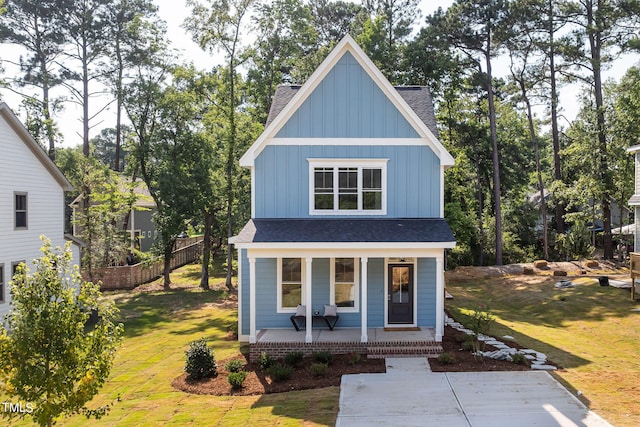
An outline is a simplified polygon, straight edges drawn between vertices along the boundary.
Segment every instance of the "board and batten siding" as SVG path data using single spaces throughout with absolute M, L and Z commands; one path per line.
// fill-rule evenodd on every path
M 26 261 L 27 267 L 33 268 L 32 260 L 39 257 L 42 244 L 40 236 L 45 234 L 51 241 L 53 246 L 64 247 L 64 198 L 63 189 L 4 119 L 0 115 L 0 149 L 2 153 L 0 157 L 0 264 L 4 264 L 4 282 L 7 286 L 11 278 L 12 263 L 18 261 Z M 27 229 L 14 229 L 14 192 L 27 193 Z M 0 303 L 0 317 L 9 310 L 10 292 L 6 285 L 4 303 Z
M 418 138 L 418 134 L 351 54 L 347 52 L 277 133 L 277 138 L 353 138 Z
M 416 303 L 418 308 L 417 313 L 417 322 L 418 326 L 434 328 L 436 324 L 436 260 L 433 258 L 418 258 L 417 263 L 417 298 Z
M 377 146 L 291 145 L 270 145 L 265 148 L 256 159 L 255 172 L 255 218 L 308 218 L 313 217 L 309 212 L 309 158 L 336 159 L 388 159 L 387 166 L 387 217 L 406 218 L 427 218 L 440 216 L 440 162 L 434 152 L 427 146 Z M 354 215 L 336 215 L 337 218 L 343 217 L 354 218 Z M 365 218 L 374 218 L 374 215 L 366 215 Z

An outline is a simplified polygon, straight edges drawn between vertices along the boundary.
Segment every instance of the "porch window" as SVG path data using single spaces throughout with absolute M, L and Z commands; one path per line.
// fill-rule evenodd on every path
M 333 258 L 331 262 L 331 303 L 336 305 L 339 312 L 358 312 L 358 297 L 359 293 L 358 284 L 358 273 L 359 271 L 357 258 Z
M 302 260 L 299 258 L 280 258 L 278 265 L 278 273 L 279 278 L 278 283 L 279 310 L 284 311 L 295 311 L 296 307 L 303 302 L 303 292 L 302 279 L 303 275 L 302 268 Z
M 310 166 L 310 213 L 318 215 L 327 214 L 386 214 L 386 159 L 308 159 Z

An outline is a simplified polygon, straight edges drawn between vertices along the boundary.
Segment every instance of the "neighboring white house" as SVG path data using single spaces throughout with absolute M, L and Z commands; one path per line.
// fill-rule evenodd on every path
M 64 246 L 67 239 L 64 233 L 65 211 L 64 192 L 73 190 L 72 186 L 5 103 L 0 103 L 0 292 L 0 320 L 9 311 L 11 298 L 9 283 L 17 265 L 25 261 L 29 269 L 33 267 L 32 261 L 40 256 L 41 241 L 40 236 L 45 234 L 51 241 L 53 246 Z M 79 263 L 79 248 L 76 240 L 72 246 L 74 264 Z
M 634 185 L 634 194 L 627 203 L 634 209 L 634 219 L 636 219 L 633 232 L 634 238 L 634 251 L 640 251 L 640 221 L 636 220 L 640 217 L 640 145 L 635 145 L 628 148 L 627 152 L 634 155 L 635 170 Z

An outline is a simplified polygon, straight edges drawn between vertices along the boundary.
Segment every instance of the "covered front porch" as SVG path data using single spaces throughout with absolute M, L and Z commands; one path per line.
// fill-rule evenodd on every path
M 332 331 L 325 329 L 312 329 L 312 342 L 306 342 L 306 330 L 296 331 L 292 329 L 263 329 L 257 333 L 256 342 L 250 345 L 251 360 L 256 360 L 263 352 L 277 358 L 285 356 L 287 352 L 298 351 L 308 354 L 320 351 L 328 351 L 335 354 L 356 353 L 363 354 L 370 358 L 401 357 L 437 357 L 442 351 L 441 343 L 435 340 L 436 330 L 432 328 L 406 328 L 412 330 L 391 330 L 387 328 L 367 328 L 368 342 L 362 342 L 361 337 L 362 332 L 361 328 L 337 328 Z

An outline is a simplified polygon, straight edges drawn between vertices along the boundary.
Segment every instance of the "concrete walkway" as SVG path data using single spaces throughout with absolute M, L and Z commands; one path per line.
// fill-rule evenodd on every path
M 591 411 L 546 372 L 535 371 L 517 372 L 494 372 L 432 373 L 424 368 L 425 359 L 391 359 L 386 362 L 392 367 L 384 374 L 368 374 L 346 375 L 341 379 L 340 406 L 336 426 L 343 427 L 361 426 L 436 427 L 492 427 L 531 426 L 550 427 L 555 426 L 570 427 L 612 427 L 607 422 Z

